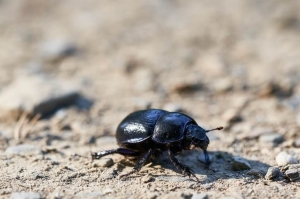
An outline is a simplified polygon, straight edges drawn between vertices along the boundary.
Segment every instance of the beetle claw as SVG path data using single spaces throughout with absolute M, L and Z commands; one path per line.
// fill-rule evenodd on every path
M 189 178 L 194 177 L 196 180 L 198 184 L 200 182 L 196 175 L 195 176 L 195 172 L 190 168 L 186 166 L 183 168 L 183 172 L 184 176 L 188 176 Z

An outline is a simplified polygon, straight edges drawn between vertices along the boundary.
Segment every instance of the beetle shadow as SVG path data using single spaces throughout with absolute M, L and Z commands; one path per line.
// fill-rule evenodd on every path
M 255 179 L 262 178 L 264 177 L 270 165 L 259 161 L 243 158 L 251 165 L 251 169 L 244 170 L 238 171 L 233 170 L 232 166 L 234 161 L 233 160 L 234 155 L 230 153 L 222 151 L 210 151 L 209 154 L 212 159 L 209 169 L 205 169 L 205 164 L 199 160 L 199 155 L 203 152 L 197 151 L 187 151 L 175 157 L 179 160 L 179 161 L 192 169 L 199 179 L 201 183 L 210 183 L 218 180 L 219 179 L 241 179 L 247 177 Z M 171 163 L 167 154 L 164 154 L 152 162 L 152 166 L 161 165 L 163 169 L 168 169 L 178 173 L 176 179 L 171 179 L 175 176 L 167 174 L 164 176 L 158 175 L 152 175 L 162 180 L 171 181 L 187 181 L 195 181 L 195 179 L 193 178 L 184 177 L 182 173 Z

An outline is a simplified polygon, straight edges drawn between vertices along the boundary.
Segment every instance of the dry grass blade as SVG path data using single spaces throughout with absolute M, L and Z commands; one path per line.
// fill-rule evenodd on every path
M 22 141 L 23 140 L 28 136 L 34 126 L 40 118 L 41 116 L 40 114 L 36 115 L 32 120 L 29 120 L 27 119 L 28 113 L 23 112 L 19 120 L 16 125 L 16 126 L 14 130 L 14 139 L 18 142 Z
M 30 121 L 28 121 L 24 127 L 25 128 L 22 128 L 21 134 L 21 138 L 22 140 L 26 138 L 29 134 L 34 126 L 40 118 L 41 116 L 42 115 L 38 114 Z
M 23 112 L 18 121 L 14 130 L 14 138 L 17 142 L 20 141 L 21 134 L 22 130 L 23 127 L 25 122 L 27 121 L 26 118 L 28 114 L 24 112 Z

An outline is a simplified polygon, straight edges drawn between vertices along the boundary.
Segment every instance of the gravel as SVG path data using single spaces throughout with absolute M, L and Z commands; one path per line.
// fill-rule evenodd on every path
M 276 161 L 278 166 L 285 166 L 289 164 L 296 164 L 298 163 L 297 159 L 294 158 L 294 157 L 283 151 L 284 152 L 280 152 L 276 157 Z
M 296 141 L 299 137 L 300 123 L 300 66 L 299 12 L 300 4 L 296 1 L 261 1 L 255 4 L 252 0 L 210 1 L 150 1 L 144 0 L 104 1 L 68 1 L 1 1 L 0 30 L 0 108 L 0 165 L 1 187 L 0 198 L 9 198 L 13 192 L 29 191 L 41 194 L 43 198 L 78 198 L 77 194 L 82 193 L 81 197 L 86 198 L 120 199 L 127 198 L 189 199 L 198 194 L 207 194 L 209 198 L 296 198 L 300 196 L 299 181 L 292 182 L 287 176 L 295 164 L 279 166 L 280 172 L 269 180 L 258 176 L 260 172 L 265 176 L 269 167 L 278 166 L 274 157 L 283 150 L 299 161 L 300 152 Z M 151 108 L 166 108 L 176 110 L 176 106 L 167 106 L 175 103 L 204 127 L 227 126 L 223 131 L 212 132 L 219 138 L 212 138 L 207 150 L 214 159 L 208 170 L 199 160 L 199 150 L 186 151 L 176 156 L 180 162 L 190 167 L 200 179 L 198 184 L 193 177 L 184 176 L 170 161 L 166 152 L 143 166 L 140 172 L 120 179 L 119 175 L 129 173 L 140 159 L 136 157 L 125 157 L 119 154 L 109 155 L 115 163 L 109 167 L 92 167 L 97 160 L 91 163 L 91 152 L 119 148 L 115 136 L 117 127 L 124 117 L 135 110 Z M 16 140 L 13 133 L 22 112 L 33 114 L 40 103 L 42 108 L 49 108 L 54 112 L 63 108 L 65 112 L 56 116 L 40 112 L 46 116 L 39 120 L 22 139 Z M 55 101 L 73 90 L 62 91 L 65 87 L 74 88 L 75 93 L 87 96 L 95 102 L 91 110 L 80 108 L 89 104 L 83 100 L 66 101 L 67 105 Z M 19 143 L 41 147 L 44 153 L 28 155 L 10 155 L 4 151 Z M 235 171 L 232 166 L 234 156 L 243 157 L 252 168 L 247 170 Z M 284 142 L 277 141 L 276 137 L 262 138 L 266 134 L 278 134 L 284 136 Z M 151 175 L 156 179 L 146 183 L 142 182 L 142 177 Z M 49 105 L 48 100 L 58 106 L 54 108 Z M 29 122 L 32 115 L 26 115 Z M 36 81 L 37 76 L 43 80 Z
M 277 178 L 280 174 L 281 172 L 279 168 L 277 167 L 270 167 L 267 172 L 265 176 L 266 179 L 271 180 Z
M 296 181 L 300 179 L 299 173 L 297 169 L 290 169 L 286 171 L 285 174 L 291 181 Z
M 241 157 L 234 157 L 233 160 L 232 166 L 233 170 L 238 171 L 242 170 L 246 170 L 251 169 L 251 166 L 248 161 Z

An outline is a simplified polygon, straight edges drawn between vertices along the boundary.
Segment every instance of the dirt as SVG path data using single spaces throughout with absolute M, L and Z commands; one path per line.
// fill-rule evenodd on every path
M 300 26 L 300 2 L 266 1 L 219 1 L 211 0 L 195 1 L 166 0 L 142 1 L 74 1 L 0 0 L 0 67 L 0 93 L 19 78 L 44 75 L 71 82 L 78 87 L 80 94 L 93 103 L 91 107 L 69 106 L 40 119 L 22 136 L 16 137 L 16 127 L 20 121 L 7 114 L 0 125 L 0 198 L 17 198 L 16 193 L 37 193 L 40 198 L 229 198 L 300 198 L 299 180 L 292 182 L 285 177 L 275 180 L 264 179 L 268 168 L 277 165 L 275 158 L 283 150 L 300 162 Z M 208 170 L 199 159 L 200 151 L 195 150 L 187 151 L 177 156 L 180 161 L 193 169 L 200 182 L 182 175 L 171 163 L 166 154 L 145 165 L 139 173 L 131 175 L 127 178 L 119 178 L 120 174 L 131 171 L 137 160 L 117 155 L 109 155 L 98 161 L 91 162 L 90 153 L 118 147 L 114 137 L 116 127 L 125 116 L 134 110 L 157 108 L 183 112 L 194 118 L 201 127 L 208 129 L 224 125 L 225 130 L 208 133 L 211 140 L 208 150 L 213 162 Z M 241 157 L 250 164 L 251 169 L 235 171 L 232 167 L 235 156 Z M 8 147 L 23 146 L 17 154 L 7 152 Z

